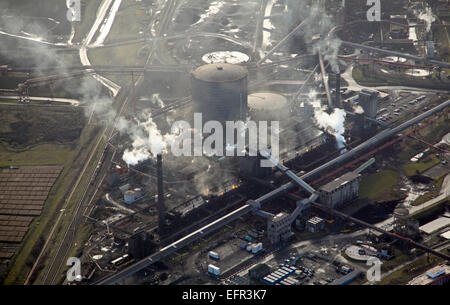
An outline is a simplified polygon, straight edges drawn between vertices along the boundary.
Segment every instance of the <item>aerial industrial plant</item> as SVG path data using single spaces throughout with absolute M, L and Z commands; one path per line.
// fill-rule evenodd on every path
M 32 0 L 0 2 L 0 282 L 6 285 L 304 285 L 441 285 L 449 281 L 450 189 L 450 4 L 448 0 L 393 1 L 327 0 L 159 0 L 47 0 L 38 8 Z M 371 265 L 379 265 L 379 276 L 372 277 Z

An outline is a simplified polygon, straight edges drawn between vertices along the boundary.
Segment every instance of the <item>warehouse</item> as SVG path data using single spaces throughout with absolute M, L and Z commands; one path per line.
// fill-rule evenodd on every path
M 409 285 L 441 285 L 448 282 L 448 281 L 450 277 L 450 266 L 444 264 L 432 268 L 425 273 L 420 275 L 416 277 L 407 284 Z
M 325 185 L 320 188 L 320 192 L 319 199 L 320 203 L 324 204 L 332 208 L 336 208 L 342 206 L 343 204 L 356 198 L 359 196 L 359 184 L 361 177 L 361 175 L 353 172 L 349 172 Z
M 440 217 L 420 227 L 419 226 L 419 230 L 427 234 L 430 234 L 440 229 L 450 225 L 450 218 L 444 217 Z

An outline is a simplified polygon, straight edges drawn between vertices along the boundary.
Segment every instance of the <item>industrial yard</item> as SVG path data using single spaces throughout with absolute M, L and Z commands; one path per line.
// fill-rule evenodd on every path
M 368 21 L 366 1 L 256 0 L 237 1 L 175 0 L 108 0 L 78 1 L 72 8 L 51 0 L 37 10 L 29 0 L 19 4 L 8 0 L 0 6 L 0 282 L 7 285 L 262 285 L 270 286 L 325 285 L 431 285 L 448 283 L 450 212 L 450 8 L 447 0 L 381 1 L 380 20 Z M 74 278 L 70 277 L 69 258 L 81 262 Z M 381 276 L 373 280 L 371 265 L 379 264 Z

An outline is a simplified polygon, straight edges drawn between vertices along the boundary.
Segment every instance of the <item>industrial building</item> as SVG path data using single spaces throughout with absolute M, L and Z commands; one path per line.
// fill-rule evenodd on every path
M 361 275 L 362 271 L 358 269 L 354 270 L 342 277 L 331 282 L 330 285 L 345 285 L 351 282 Z
M 150 283 L 147 272 L 156 277 L 160 265 L 166 264 L 171 284 L 185 281 L 216 283 L 242 267 L 249 268 L 286 244 L 294 234 L 290 228 L 294 221 L 308 232 L 295 232 L 302 240 L 326 228 L 332 234 L 347 231 L 346 221 L 378 230 L 370 221 L 351 218 L 352 212 L 334 210 L 359 197 L 360 172 L 373 164 L 365 161 L 374 155 L 381 160 L 373 166 L 382 170 L 387 166 L 381 150 L 389 147 L 398 139 L 412 140 L 407 137 L 408 129 L 426 118 L 429 126 L 448 105 L 446 93 L 422 92 L 426 105 L 407 104 L 413 86 L 386 80 L 387 86 L 377 86 L 378 91 L 363 89 L 372 80 L 403 73 L 406 67 L 417 67 L 420 61 L 428 72 L 444 64 L 433 60 L 432 53 L 439 56 L 441 42 L 432 41 L 433 36 L 412 40 L 407 34 L 417 28 L 409 26 L 410 16 L 398 8 L 399 17 L 391 15 L 390 20 L 402 28 L 385 20 L 369 24 L 353 11 L 362 11 L 351 3 L 345 8 L 338 3 L 316 4 L 324 10 L 315 18 L 291 21 L 292 9 L 305 1 L 252 2 L 248 5 L 224 1 L 216 12 L 213 4 L 170 1 L 149 6 L 143 1 L 138 1 L 144 7 L 150 27 L 144 21 L 141 35 L 159 43 L 137 48 L 140 59 L 135 66 L 102 67 L 96 62 L 81 71 L 109 77 L 110 69 L 131 76 L 132 82 L 122 80 L 116 96 L 104 88 L 114 100 L 118 123 L 106 122 L 108 155 L 100 157 L 98 169 L 77 208 L 95 230 L 85 244 L 83 256 L 97 273 L 94 278 L 97 283 L 139 282 Z M 202 122 L 217 121 L 223 124 L 229 121 L 279 121 L 280 131 L 264 130 L 279 135 L 280 147 L 275 167 L 260 167 L 265 154 L 270 152 L 260 148 L 256 157 L 248 152 L 244 157 L 200 156 L 175 156 L 170 146 L 175 121 L 192 121 L 195 112 L 202 115 Z M 306 250 L 294 254 L 289 246 L 284 260 L 278 254 L 248 271 L 249 277 L 273 285 L 297 285 L 302 274 L 298 269 Z M 392 234 L 383 228 L 382 232 L 396 241 L 402 238 L 419 249 L 432 250 L 417 244 L 410 234 L 417 225 L 403 205 L 393 211 Z M 320 249 L 311 243 L 310 261 L 341 252 L 341 240 L 330 246 L 322 245 Z M 338 281 L 327 271 L 327 279 L 316 277 L 314 284 L 347 284 L 362 273 L 344 266 L 350 273 Z M 391 112 L 391 96 L 403 113 L 388 122 L 377 118 L 377 113 Z M 56 262 L 48 271 L 50 283 L 56 282 L 63 263 Z M 418 48 L 406 58 L 387 50 L 387 46 L 394 49 Z M 165 148 L 156 152 L 147 144 L 160 136 Z M 320 16 L 330 13 L 333 25 L 328 34 Z M 69 234 L 59 234 L 64 236 L 59 248 L 64 250 L 74 243 Z M 129 41 L 117 43 L 119 37 L 110 37 L 104 46 L 120 47 Z M 434 280 L 443 277 L 442 269 L 427 273 L 428 278 Z M 101 122 L 97 107 L 88 124 Z M 337 49 L 326 43 L 337 37 L 342 43 Z M 244 60 L 233 61 L 232 56 L 220 58 L 220 53 L 236 54 Z M 72 221 L 66 231 L 80 229 L 78 221 Z M 57 249 L 55 256 L 62 262 L 66 254 Z M 332 57 L 326 55 L 325 47 L 333 48 Z M 424 61 L 412 54 L 422 55 L 424 49 L 427 53 Z M 121 118 L 129 124 L 129 128 L 121 128 Z M 96 24 L 107 23 L 105 18 L 98 17 Z M 312 269 L 317 270 L 325 265 L 318 262 Z M 188 132 L 197 132 L 199 127 L 195 125 Z M 339 143 L 344 138 L 346 151 Z M 403 79 L 409 82 L 415 77 L 409 76 Z M 104 199 L 96 202 L 95 194 Z M 428 81 L 422 76 L 420 85 Z M 0 67 L 0 74 L 8 73 Z M 244 283 L 234 276 L 236 283 Z M 113 19 L 115 14 L 105 14 Z
M 409 280 L 408 285 L 442 285 L 448 282 L 450 278 L 450 266 L 446 264 L 442 264 L 442 265 L 437 266 L 430 269 L 426 272 L 416 277 L 410 281 Z
M 321 218 L 316 216 L 314 217 L 313 217 L 306 222 L 306 230 L 307 230 L 312 233 L 315 233 L 323 230 L 324 229 L 325 221 Z
M 248 273 L 250 278 L 258 280 L 262 279 L 265 276 L 270 272 L 270 267 L 266 264 L 259 264 L 249 270 Z
M 268 220 L 267 231 L 268 238 L 271 243 L 276 243 L 280 241 L 288 238 L 292 234 L 291 227 L 291 218 L 289 214 L 283 212 L 274 216 Z
M 373 118 L 375 118 L 377 114 L 377 104 L 379 97 L 379 92 L 371 90 L 365 89 L 364 89 L 360 91 L 359 96 L 359 100 L 358 98 L 359 103 L 364 110 L 364 114 L 368 117 Z
M 347 202 L 352 200 L 358 198 L 359 194 L 359 183 L 361 179 L 361 175 L 354 172 L 348 172 L 342 176 L 330 182 L 323 186 L 319 190 L 319 202 L 331 208 L 336 208 L 340 207 Z
M 147 256 L 153 251 L 155 247 L 155 243 L 151 240 L 150 234 L 147 232 L 140 232 L 131 236 L 128 240 L 128 254 L 133 255 L 131 256 L 137 260 L 141 259 Z
M 446 217 L 440 217 L 420 227 L 419 230 L 427 234 L 430 234 L 442 228 L 446 227 L 450 225 L 450 218 Z

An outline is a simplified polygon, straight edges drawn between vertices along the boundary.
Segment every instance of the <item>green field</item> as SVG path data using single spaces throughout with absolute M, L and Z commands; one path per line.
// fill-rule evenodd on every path
M 376 78 L 371 78 L 366 76 L 361 69 L 355 67 L 352 71 L 352 76 L 357 83 L 363 86 L 370 86 L 368 87 L 375 86 L 384 86 L 388 85 L 388 82 L 384 80 Z
M 89 179 L 94 171 L 98 163 L 98 161 L 102 153 L 102 148 L 105 144 L 105 138 L 103 138 L 88 166 L 82 180 L 81 180 L 76 189 L 68 204 L 68 206 L 65 212 L 66 216 L 61 221 L 58 226 L 55 234 L 47 249 L 50 249 L 46 256 L 41 260 L 38 269 L 43 268 L 47 266 L 50 258 L 52 258 L 57 247 L 57 242 L 63 238 L 63 233 L 73 218 L 72 216 L 77 205 L 89 183 Z M 82 250 L 84 242 L 88 239 L 93 225 L 81 223 L 77 230 L 74 242 L 74 246 L 70 251 L 69 256 L 77 256 L 78 258 Z M 34 279 L 34 283 L 40 283 L 40 281 L 44 275 L 41 271 Z M 56 283 L 62 283 L 64 279 L 60 278 Z M 97 136 L 93 144 L 97 142 L 98 138 Z M 93 147 L 88 150 L 93 150 Z
M 7 110 L 8 114 L 0 123 L 0 133 L 5 134 L 12 132 L 11 123 L 24 122 L 32 125 L 24 134 L 23 142 L 14 142 L 13 147 L 3 140 L 0 146 L 0 167 L 27 165 L 42 165 L 59 164 L 64 166 L 63 171 L 53 187 L 47 199 L 41 216 L 35 218 L 17 253 L 13 258 L 9 272 L 4 280 L 4 284 L 19 284 L 23 283 L 38 253 L 43 245 L 42 238 L 48 234 L 67 193 L 70 189 L 84 163 L 99 132 L 99 128 L 94 126 L 85 126 L 85 118 L 79 115 L 79 110 L 68 107 L 40 107 L 28 105 L 24 107 L 1 105 L 0 111 Z M 71 138 L 63 134 L 73 129 L 80 131 Z M 47 137 L 49 142 L 41 144 L 36 142 L 35 136 L 41 139 Z M 27 110 L 35 114 L 30 117 L 26 115 Z
M 428 157 L 424 158 L 423 162 L 412 162 L 403 166 L 403 170 L 406 176 L 410 177 L 419 174 L 421 174 L 427 170 L 440 163 L 441 161 L 439 158 L 434 155 L 429 155 Z
M 142 39 L 144 36 L 139 34 L 140 31 L 144 32 L 148 31 L 145 26 L 150 20 L 150 16 L 146 14 L 145 9 L 141 9 L 144 7 L 134 0 L 123 0 L 119 9 L 116 15 L 115 20 L 108 37 L 105 41 L 105 45 L 112 43 L 117 42 L 128 40 Z
M 435 256 L 429 256 L 425 255 L 425 257 L 422 257 L 416 260 L 402 268 L 394 272 L 388 276 L 378 283 L 378 285 L 403 285 L 417 276 L 423 273 L 437 265 L 442 263 L 442 259 Z M 408 259 L 400 261 L 396 260 L 392 263 L 389 261 L 383 264 L 383 268 L 385 264 L 392 265 L 392 269 L 399 265 L 408 261 Z M 445 253 L 444 250 L 440 252 Z M 411 259 L 411 257 L 408 258 Z
M 360 198 L 374 199 L 385 193 L 389 193 L 393 192 L 394 186 L 398 183 L 399 179 L 399 174 L 391 170 L 383 170 L 379 172 L 368 176 L 364 176 L 360 184 Z

